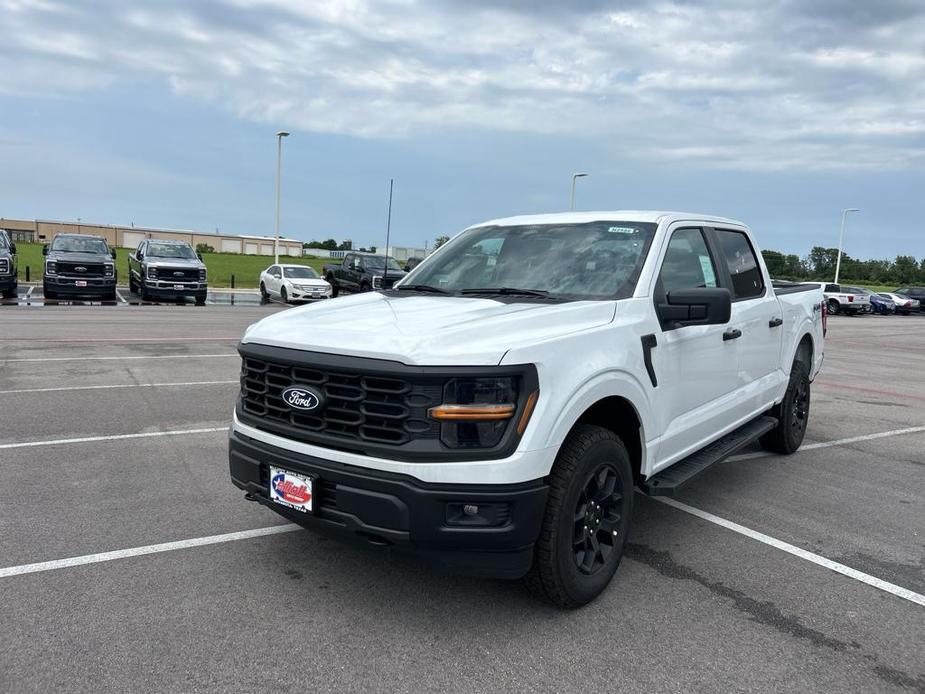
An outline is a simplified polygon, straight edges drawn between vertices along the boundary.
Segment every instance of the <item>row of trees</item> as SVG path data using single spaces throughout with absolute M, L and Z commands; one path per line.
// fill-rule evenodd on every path
M 847 283 L 851 282 L 886 285 L 925 284 L 925 258 L 918 262 L 914 256 L 900 255 L 893 260 L 859 260 L 842 253 L 839 281 Z M 814 246 L 809 255 L 802 258 L 795 254 L 786 254 L 772 250 L 764 250 L 763 255 L 771 276 L 777 279 L 830 281 L 834 278 L 838 249 Z

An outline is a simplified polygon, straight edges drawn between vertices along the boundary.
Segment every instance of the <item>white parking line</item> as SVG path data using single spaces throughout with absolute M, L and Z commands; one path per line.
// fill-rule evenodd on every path
M 160 431 L 143 433 L 99 436 L 76 438 L 0 444 L 0 450 L 3 450 L 60 445 L 112 441 L 132 439 L 186 435 L 221 432 L 228 432 L 228 426 L 185 430 Z
M 115 384 L 107 385 L 82 386 L 49 388 L 37 388 L 0 391 L 0 395 L 76 391 L 95 390 L 162 387 L 178 387 L 235 384 L 240 382 L 237 380 L 218 380 L 212 381 L 170 383 Z
M 921 606 L 925 607 L 925 596 L 875 577 L 808 551 L 702 510 L 687 505 L 669 498 L 653 497 L 656 501 L 707 521 L 825 568 Z
M 34 284 L 33 286 L 29 287 L 29 289 L 24 298 L 28 300 L 31 297 L 33 292 L 35 288 Z
M 177 541 L 55 560 L 30 564 L 0 568 L 0 578 L 47 571 L 110 561 L 201 546 L 231 542 L 240 540 L 291 532 L 301 529 L 297 524 L 282 525 Z
M 852 437 L 832 441 L 820 442 L 801 446 L 799 452 L 819 449 L 878 439 L 907 434 L 925 432 L 925 426 L 917 426 L 901 429 L 893 430 L 871 434 Z M 723 462 L 734 462 L 767 457 L 774 455 L 763 451 L 742 454 L 729 457 Z
M 116 289 L 115 293 L 119 301 L 126 304 L 128 303 L 121 293 L 118 289 Z
M 42 362 L 83 361 L 131 360 L 164 359 L 180 359 L 238 357 L 238 353 L 223 353 L 219 354 L 189 354 L 167 355 L 127 356 L 83 357 L 28 358 L 8 359 L 0 359 L 0 364 L 29 362 L 33 363 Z

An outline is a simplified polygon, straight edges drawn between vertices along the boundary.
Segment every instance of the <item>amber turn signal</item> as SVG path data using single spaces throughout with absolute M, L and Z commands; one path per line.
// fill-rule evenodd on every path
M 525 430 L 537 402 L 539 392 L 538 390 L 531 393 L 528 398 L 523 411 L 519 419 L 517 427 L 517 432 L 518 436 L 522 436 Z
M 428 413 L 431 418 L 439 420 L 486 421 L 502 420 L 512 418 L 515 412 L 515 406 L 511 404 L 477 404 L 467 405 L 446 404 L 430 409 Z

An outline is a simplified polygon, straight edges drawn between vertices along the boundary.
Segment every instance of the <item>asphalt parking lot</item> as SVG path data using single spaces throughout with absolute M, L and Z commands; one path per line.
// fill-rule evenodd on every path
M 336 691 L 816 691 L 925 692 L 925 317 L 831 318 L 824 370 L 814 386 L 811 419 L 804 450 L 786 459 L 752 450 L 711 469 L 670 506 L 638 495 L 629 551 L 612 585 L 596 603 L 567 613 L 536 603 L 518 584 L 486 581 L 441 572 L 383 551 L 345 546 L 284 525 L 281 518 L 244 498 L 228 479 L 225 434 L 236 393 L 239 363 L 234 346 L 246 326 L 280 306 L 279 305 L 0 307 L 0 691 L 296 691 L 318 687 Z

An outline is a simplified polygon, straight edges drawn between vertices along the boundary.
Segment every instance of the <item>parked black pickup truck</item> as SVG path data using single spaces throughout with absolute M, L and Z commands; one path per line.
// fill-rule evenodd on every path
M 324 279 L 333 287 L 333 295 L 337 296 L 342 289 L 350 292 L 363 292 L 385 288 L 391 288 L 393 284 L 402 278 L 407 274 L 394 258 L 374 254 L 355 252 L 349 252 L 345 256 L 342 264 L 327 264 L 323 266 Z
M 55 299 L 61 296 L 97 296 L 105 300 L 113 301 L 116 297 L 115 249 L 111 250 L 103 237 L 83 234 L 58 234 L 50 245 L 43 246 L 43 253 L 46 257 L 43 280 L 43 292 L 46 299 Z
M 9 238 L 4 230 L 0 229 L 0 294 L 4 298 L 15 298 L 17 295 L 18 281 L 17 276 L 18 271 L 16 253 L 16 246 Z
M 188 243 L 181 241 L 152 240 L 141 241 L 135 252 L 129 255 L 129 287 L 131 292 L 138 293 L 142 301 L 154 298 L 177 298 L 191 295 L 199 305 L 205 304 L 207 296 L 207 269 L 201 258 Z

